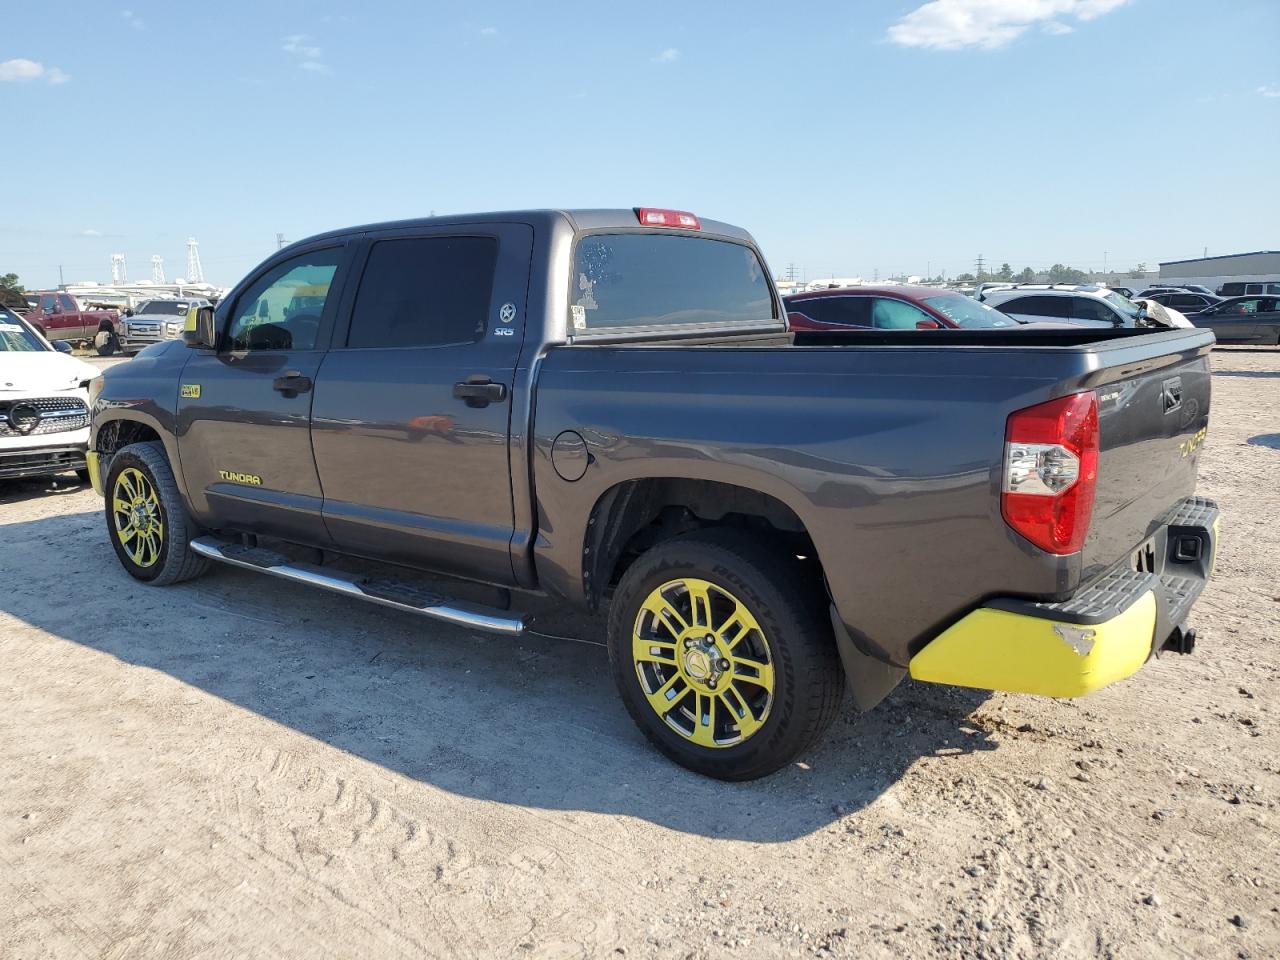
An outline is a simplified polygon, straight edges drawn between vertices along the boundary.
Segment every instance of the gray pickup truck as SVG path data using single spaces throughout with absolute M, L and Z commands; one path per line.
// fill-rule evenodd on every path
M 856 340 L 790 332 L 763 257 L 744 230 L 677 211 L 642 209 L 495 213 L 388 223 L 325 233 L 282 250 L 261 265 L 178 342 L 161 345 L 94 380 L 89 468 L 104 497 L 108 537 L 128 574 L 156 586 L 189 579 L 219 561 L 468 627 L 518 635 L 530 625 L 518 599 L 527 590 L 588 610 L 607 605 L 611 671 L 627 710 L 654 745 L 674 761 L 713 777 L 747 780 L 779 769 L 815 742 L 833 720 L 847 686 L 860 709 L 870 709 L 903 678 L 1061 697 L 1079 696 L 1131 674 L 1161 650 L 1189 651 L 1195 638 L 1185 621 L 1214 564 L 1217 506 L 1195 495 L 1197 461 L 1209 418 L 1211 334 L 1197 330 L 881 331 Z M 427 591 L 404 568 L 456 578 L 454 597 Z M 482 584 L 490 602 L 465 601 L 466 581 Z

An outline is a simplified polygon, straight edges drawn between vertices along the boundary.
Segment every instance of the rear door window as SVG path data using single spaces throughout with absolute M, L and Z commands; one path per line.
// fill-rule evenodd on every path
M 776 316 L 769 279 L 755 251 L 746 245 L 709 238 L 660 234 L 583 235 L 577 243 L 571 295 L 570 332 L 578 336 L 634 329 L 775 325 Z
M 478 342 L 485 335 L 498 256 L 498 241 L 495 237 L 437 236 L 381 240 L 372 246 L 355 301 L 347 343 L 349 348 L 425 347 Z
M 813 299 L 793 302 L 789 307 L 791 311 L 799 313 L 817 322 L 848 326 L 869 327 L 871 323 L 870 316 L 870 298 L 862 297 L 821 297 Z
M 998 306 L 1001 311 L 1008 314 L 1015 314 L 1060 319 L 1068 319 L 1070 303 L 1068 297 L 1029 296 L 1014 299 Z

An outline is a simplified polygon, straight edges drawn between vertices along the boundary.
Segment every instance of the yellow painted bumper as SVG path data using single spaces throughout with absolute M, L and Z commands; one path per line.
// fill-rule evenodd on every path
M 100 496 L 104 496 L 104 489 L 101 474 L 99 454 L 96 451 L 90 450 L 86 452 L 86 465 L 93 490 Z
M 910 660 L 910 676 L 919 680 L 960 686 L 1061 697 L 1078 697 L 1136 673 L 1152 653 L 1156 623 L 1157 597 L 1149 590 L 1110 620 L 1085 626 L 989 608 L 975 610 L 938 636 Z

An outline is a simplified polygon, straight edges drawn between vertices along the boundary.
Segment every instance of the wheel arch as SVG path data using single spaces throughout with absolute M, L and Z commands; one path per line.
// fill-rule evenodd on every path
M 179 490 L 185 498 L 185 486 L 176 444 L 172 434 L 162 428 L 154 418 L 137 410 L 114 410 L 109 418 L 96 417 L 89 447 L 100 456 L 101 469 L 104 477 L 109 469 L 111 459 L 120 449 L 133 443 L 148 442 L 160 443 L 168 460 Z
M 682 477 L 645 477 L 620 481 L 603 492 L 592 507 L 582 545 L 583 590 L 589 606 L 594 609 L 609 586 L 616 583 L 634 560 L 647 548 L 691 530 L 726 527 L 750 530 L 822 568 L 811 535 L 795 509 L 772 494 L 723 481 Z

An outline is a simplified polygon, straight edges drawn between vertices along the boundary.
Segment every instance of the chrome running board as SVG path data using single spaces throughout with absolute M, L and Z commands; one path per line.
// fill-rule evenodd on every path
M 205 536 L 191 540 L 190 548 L 194 553 L 214 561 L 253 570 L 456 625 L 505 635 L 520 635 L 526 628 L 526 615 L 456 600 L 398 581 L 365 577 L 340 571 L 329 571 L 313 565 L 295 562 L 271 549 L 245 546 Z

